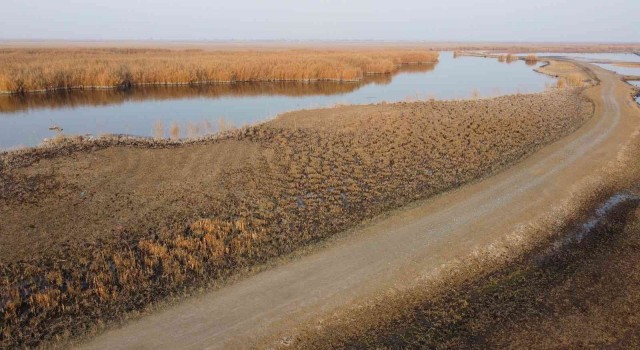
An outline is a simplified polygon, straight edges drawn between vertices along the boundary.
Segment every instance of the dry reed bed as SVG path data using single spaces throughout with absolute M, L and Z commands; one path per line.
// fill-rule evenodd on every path
M 223 51 L 140 49 L 0 49 L 0 92 L 24 92 L 79 88 L 127 87 L 133 85 L 162 85 L 267 81 L 359 81 L 367 74 L 391 73 L 403 64 L 434 62 L 438 60 L 438 52 L 411 50 L 332 50 Z
M 0 97 L 0 113 L 13 112 L 37 108 L 64 108 L 89 105 L 98 106 L 123 103 L 129 101 L 163 100 L 202 97 L 213 98 L 231 96 L 258 96 L 262 95 L 285 96 L 332 95 L 349 93 L 369 84 L 387 84 L 391 82 L 394 74 L 402 72 L 425 72 L 434 70 L 436 63 L 424 64 L 404 65 L 391 74 L 367 75 L 362 81 L 347 83 L 339 82 L 269 82 L 226 84 L 196 85 L 179 87 L 171 86 L 142 86 L 126 90 L 110 89 L 91 91 L 58 91 L 50 93 L 14 94 Z
M 592 105 L 574 88 L 532 95 L 516 95 L 484 100 L 404 103 L 346 107 L 290 113 L 265 124 L 233 132 L 222 138 L 189 145 L 125 140 L 121 146 L 80 142 L 56 148 L 9 153 L 2 156 L 0 199 L 3 224 L 0 228 L 0 346 L 32 346 L 57 339 L 79 336 L 105 322 L 125 319 L 129 313 L 199 285 L 323 239 L 389 210 L 455 187 L 498 170 L 580 126 L 592 113 Z

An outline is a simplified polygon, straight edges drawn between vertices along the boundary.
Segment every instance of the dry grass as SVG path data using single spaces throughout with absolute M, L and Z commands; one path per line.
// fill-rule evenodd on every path
M 557 86 L 561 88 L 564 87 L 581 87 L 586 85 L 585 81 L 583 76 L 579 74 L 569 74 L 569 75 L 561 77 L 558 79 Z
M 617 63 L 613 63 L 614 66 L 632 68 L 640 68 L 640 62 L 621 62 Z
M 160 121 L 156 121 L 158 122 L 154 123 L 153 132 L 153 136 L 154 138 L 159 140 L 164 138 L 165 137 L 165 133 L 164 124 Z
M 538 57 L 534 54 L 528 54 L 525 58 L 525 63 L 529 65 L 534 65 L 538 63 Z
M 99 106 L 122 103 L 128 101 L 162 100 L 201 97 L 214 98 L 228 96 L 256 96 L 260 95 L 283 96 L 332 95 L 347 93 L 354 91 L 368 84 L 387 84 L 391 82 L 394 74 L 405 72 L 426 72 L 435 69 L 436 63 L 404 65 L 391 74 L 366 75 L 363 80 L 356 82 L 268 82 L 179 86 L 141 86 L 124 91 L 116 89 L 110 89 L 78 92 L 74 91 L 59 91 L 55 93 L 44 93 L 23 95 L 15 94 L 0 97 L 0 112 L 7 113 L 35 108 L 64 108 L 89 105 L 94 106 Z
M 342 231 L 393 208 L 451 189 L 505 167 L 545 144 L 574 130 L 591 115 L 592 107 L 577 91 L 568 89 L 533 95 L 517 95 L 485 100 L 386 104 L 295 112 L 261 125 L 232 132 L 222 138 L 185 145 L 154 141 L 76 143 L 60 148 L 45 148 L 6 154 L 2 158 L 0 197 L 3 224 L 0 228 L 0 299 L 2 332 L 0 346 L 33 346 L 45 341 L 84 334 L 98 323 L 126 318 L 130 310 L 139 310 L 166 297 L 289 252 Z
M 422 285 L 379 299 L 372 303 L 351 308 L 322 323 L 306 327 L 291 348 L 312 349 L 356 348 L 440 348 L 444 349 L 477 348 L 497 349 L 508 348 L 546 349 L 553 348 L 637 348 L 640 343 L 638 329 L 640 322 L 635 311 L 640 305 L 640 294 L 638 288 L 640 267 L 638 250 L 640 222 L 640 203 L 637 198 L 620 204 L 611 211 L 580 241 L 573 236 L 582 229 L 580 214 L 554 233 L 540 232 L 538 241 L 522 255 L 514 257 L 490 269 L 475 271 L 476 261 L 465 261 L 438 286 L 426 287 Z
M 507 54 L 506 57 L 506 61 L 507 63 L 511 63 L 517 61 L 519 58 L 515 55 L 511 54 Z
M 258 81 L 361 81 L 366 74 L 393 73 L 401 64 L 437 62 L 438 52 L 422 50 L 334 50 L 225 51 L 141 49 L 97 49 L 0 49 L 0 91 L 13 92 L 23 92 L 78 88 L 128 87 L 134 85 L 159 85 L 220 83 Z
M 640 52 L 640 44 L 634 43 L 530 43 L 460 42 L 407 42 L 402 44 L 395 42 L 351 42 L 347 41 L 343 42 L 254 42 L 239 41 L 229 42 L 165 42 L 161 43 L 157 41 L 99 41 L 91 42 L 53 41 L 31 41 L 27 42 L 13 41 L 0 42 L 0 49 L 20 49 L 24 48 L 35 49 L 65 48 L 70 49 L 84 49 L 88 48 L 109 49 L 114 47 L 138 49 L 155 49 L 221 51 L 264 51 L 301 49 L 326 50 L 425 50 L 448 51 L 471 51 L 488 50 L 498 52 L 519 52 L 523 53 L 534 52 L 580 52 L 584 53 L 599 52 Z
M 559 78 L 558 79 L 556 86 L 560 88 L 568 88 L 589 86 L 595 84 L 598 80 L 592 75 L 572 62 L 562 61 L 550 61 L 549 63 L 538 68 L 537 71 L 546 74 Z
M 174 140 L 178 140 L 180 137 L 180 128 L 178 123 L 177 122 L 173 122 L 170 127 L 169 130 L 169 134 L 171 139 Z
M 517 55 L 509 54 L 501 54 L 497 56 L 499 62 L 503 62 L 510 63 L 520 60 L 519 59 Z

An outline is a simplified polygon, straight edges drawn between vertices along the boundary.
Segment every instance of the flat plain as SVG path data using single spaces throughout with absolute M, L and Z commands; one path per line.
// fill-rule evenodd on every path
M 630 161 L 636 136 L 638 108 L 631 98 L 631 88 L 613 74 L 593 66 L 564 60 L 553 60 L 539 71 L 559 78 L 558 85 L 542 93 L 511 95 L 487 99 L 385 103 L 289 112 L 269 122 L 194 140 L 182 141 L 116 136 L 87 140 L 80 137 L 61 137 L 44 146 L 2 153 L 0 166 L 0 278 L 3 346 L 52 346 L 73 342 L 124 322 L 124 328 L 109 331 L 83 345 L 90 347 L 137 347 L 174 341 L 176 347 L 222 346 L 249 334 L 263 342 L 277 334 L 301 347 L 360 345 L 367 346 L 403 346 L 387 322 L 401 322 L 413 338 L 423 330 L 413 322 L 406 305 L 437 311 L 443 304 L 424 304 L 438 289 L 414 284 L 415 273 L 477 253 L 479 248 L 501 240 L 519 224 L 545 221 L 547 232 L 509 251 L 508 257 L 541 248 L 551 232 L 558 233 L 578 222 L 612 192 L 628 189 L 638 165 Z M 20 92 L 47 89 L 166 83 L 254 80 L 352 80 L 371 73 L 391 73 L 401 64 L 432 62 L 438 57 L 430 50 L 374 48 L 348 54 L 327 49 L 312 54 L 303 50 L 276 52 L 270 47 L 258 50 L 248 65 L 256 68 L 287 56 L 282 67 L 319 63 L 297 76 L 264 71 L 238 76 L 245 66 L 231 68 L 229 77 L 189 76 L 197 63 L 167 80 L 165 72 L 149 79 L 144 70 L 98 82 L 94 74 L 81 78 L 14 80 L 46 62 L 39 57 L 16 64 L 5 80 L 5 90 Z M 473 270 L 475 280 L 456 281 L 461 296 L 488 280 L 503 283 L 505 271 L 530 271 L 528 265 L 508 265 L 509 259 Z M 409 275 L 413 293 L 400 293 L 391 311 L 374 304 L 357 314 L 357 328 L 339 316 L 397 285 Z M 117 63 L 121 52 L 103 48 L 27 49 L 6 48 L 3 55 L 41 55 L 56 49 L 76 60 L 95 54 L 114 54 Z M 202 289 L 201 297 L 126 323 L 131 319 Z M 290 310 L 307 311 L 293 335 L 285 321 Z M 141 61 L 155 57 L 165 65 L 184 60 L 164 61 L 165 51 L 140 48 Z M 597 229 L 629 232 L 615 225 L 630 215 L 618 214 Z M 258 317 L 224 308 L 248 302 L 250 297 Z M 224 54 L 199 50 L 179 53 L 205 60 Z M 301 281 L 305 288 L 277 286 L 279 274 L 289 281 Z M 318 329 L 315 318 L 336 310 L 335 317 Z M 491 320 L 497 307 L 472 311 Z M 300 266 L 316 266 L 317 280 L 307 280 L 308 271 Z M 327 243 L 329 247 L 296 257 L 300 251 Z M 356 230 L 345 243 L 327 241 Z M 157 323 L 189 317 L 194 324 Z M 336 290 L 351 289 L 351 297 L 336 297 Z M 257 330 L 257 323 L 275 325 L 267 332 Z M 281 312 L 266 309 L 271 302 L 281 303 Z M 344 63 L 328 75 L 320 68 Z M 197 309 L 219 312 L 219 316 L 198 314 Z M 246 57 L 246 51 L 233 51 L 232 57 Z M 340 264 L 352 268 L 349 272 L 333 269 Z M 278 260 L 282 264 L 271 270 L 264 267 Z M 108 62 L 95 72 L 111 71 Z M 265 273 L 250 274 L 251 269 L 266 269 Z M 263 298 L 252 297 L 263 286 Z M 541 293 L 533 285 L 527 295 Z M 573 264 L 584 260 L 577 252 Z M 502 271 L 489 278 L 486 271 Z M 473 227 L 474 236 L 462 238 Z M 212 336 L 206 327 L 218 329 Z M 587 46 L 575 50 L 598 50 Z M 240 283 L 227 282 L 238 276 Z M 307 297 L 287 298 L 298 293 Z

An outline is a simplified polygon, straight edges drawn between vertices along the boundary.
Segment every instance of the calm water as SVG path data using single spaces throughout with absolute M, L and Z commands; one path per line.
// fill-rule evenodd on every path
M 603 61 L 635 62 L 640 62 L 640 56 L 633 53 L 579 53 L 545 52 L 539 52 L 534 54 L 540 57 L 546 56 L 548 57 L 557 56 L 592 62 Z M 526 56 L 526 54 L 519 54 L 519 56 Z
M 539 57 L 564 57 L 588 62 L 592 62 L 603 68 L 622 75 L 635 75 L 640 76 L 640 67 L 621 67 L 606 63 L 597 63 L 603 61 L 632 62 L 640 63 L 640 55 L 632 53 L 567 53 L 555 52 L 551 53 L 547 52 L 534 53 Z M 521 54 L 518 56 L 526 56 L 526 54 Z
M 26 96 L 0 96 L 0 147 L 7 148 L 35 145 L 55 134 L 48 128 L 55 125 L 63 128 L 64 134 L 130 134 L 144 136 L 158 136 L 161 130 L 166 137 L 170 125 L 178 123 L 183 138 L 216 131 L 229 126 L 241 126 L 268 119 L 286 111 L 321 107 L 339 104 L 367 104 L 385 101 L 389 102 L 430 98 L 445 99 L 468 98 L 474 96 L 486 97 L 519 92 L 524 93 L 542 91 L 556 80 L 533 71 L 534 66 L 528 66 L 523 62 L 501 63 L 494 59 L 471 57 L 454 58 L 450 52 L 443 52 L 437 65 L 407 66 L 394 75 L 374 76 L 361 83 L 265 83 L 172 87 L 136 88 L 129 91 L 84 91 Z
M 603 68 L 614 72 L 621 75 L 629 75 L 640 76 L 640 67 L 622 67 L 616 66 L 612 64 L 595 64 Z

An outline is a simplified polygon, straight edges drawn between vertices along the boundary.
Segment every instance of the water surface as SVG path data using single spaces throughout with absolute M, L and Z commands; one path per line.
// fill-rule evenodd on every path
M 584 61 L 590 62 L 607 61 L 630 62 L 640 62 L 640 55 L 632 53 L 578 53 L 556 52 L 537 52 L 539 53 L 533 53 L 539 57 L 564 57 Z M 525 56 L 529 54 L 518 54 L 518 56 Z
M 129 134 L 144 136 L 168 136 L 170 127 L 174 122 L 179 128 L 181 137 L 194 136 L 217 131 L 230 125 L 241 126 L 266 120 L 286 111 L 330 106 L 338 104 L 369 104 L 384 101 L 391 102 L 431 98 L 450 99 L 494 96 L 504 94 L 538 92 L 555 83 L 554 78 L 532 71 L 537 66 L 528 66 L 523 62 L 501 63 L 496 60 L 474 57 L 453 57 L 451 52 L 442 52 L 439 63 L 432 65 L 407 66 L 392 75 L 371 76 L 360 83 L 244 83 L 220 85 L 134 88 L 127 91 L 80 91 L 22 96 L 0 96 L 0 147 L 7 148 L 36 145 L 44 139 L 56 134 L 48 129 L 53 126 L 62 127 L 63 133 L 72 135 Z
M 640 76 L 640 67 L 624 67 L 618 66 L 611 64 L 601 64 L 597 63 L 595 64 L 603 68 L 614 72 L 620 75 Z

